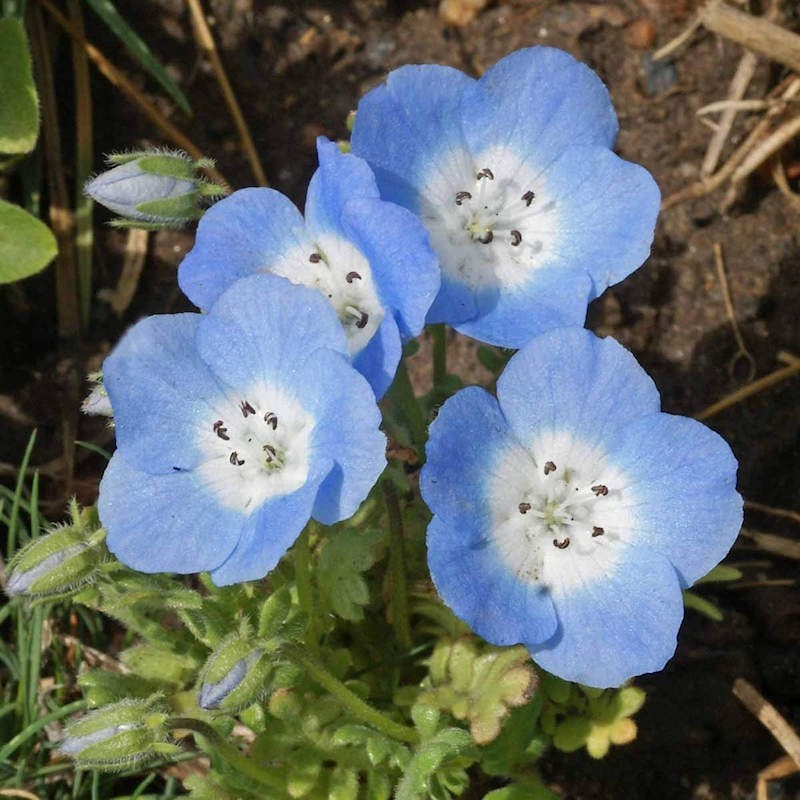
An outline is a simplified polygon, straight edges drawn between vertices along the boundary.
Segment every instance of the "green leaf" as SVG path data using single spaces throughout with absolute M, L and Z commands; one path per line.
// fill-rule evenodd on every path
M 140 64 L 156 80 L 183 111 L 188 114 L 192 113 L 188 100 L 177 85 L 169 76 L 166 71 L 145 43 L 119 14 L 110 0 L 85 0 L 88 4 L 122 42 L 131 54 Z
M 447 728 L 442 730 L 434 737 L 421 745 L 412 758 L 396 790 L 395 800 L 416 800 L 426 795 L 432 779 L 447 761 L 467 751 L 472 745 L 470 734 L 465 730 L 458 728 Z
M 355 771 L 338 766 L 333 769 L 330 776 L 328 794 L 328 800 L 356 800 L 358 795 L 359 785 L 358 775 Z
M 723 619 L 723 613 L 718 607 L 709 601 L 691 591 L 685 590 L 683 593 L 684 607 L 691 608 L 708 617 L 715 622 L 721 622 Z
M 320 554 L 317 573 L 320 591 L 332 611 L 341 618 L 353 621 L 360 621 L 364 618 L 363 607 L 369 603 L 369 589 L 362 575 L 376 562 L 375 547 L 382 538 L 382 533 L 378 530 L 370 530 L 363 532 L 353 529 L 334 533 L 326 542 Z
M 33 78 L 30 53 L 24 28 L 16 18 L 0 19 L 0 153 L 11 154 L 22 154 L 30 152 L 35 146 L 39 128 L 39 112 L 37 92 Z
M 57 255 L 58 249 L 54 235 L 46 225 L 23 209 L 15 205 L 0 200 L 0 284 L 13 282 L 30 276 L 44 269 Z
M 559 800 L 559 796 L 554 793 L 549 789 L 538 779 L 525 779 L 525 782 L 515 783 L 502 788 L 491 791 L 484 796 L 483 800 Z
M 742 572 L 736 568 L 721 564 L 719 564 L 703 577 L 696 581 L 695 585 L 713 582 L 726 582 L 738 580 L 742 578 Z

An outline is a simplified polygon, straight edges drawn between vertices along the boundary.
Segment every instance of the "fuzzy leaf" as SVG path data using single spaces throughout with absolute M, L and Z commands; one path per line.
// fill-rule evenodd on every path
M 383 534 L 378 530 L 370 530 L 363 532 L 353 529 L 348 529 L 334 534 L 326 542 L 320 554 L 317 573 L 320 591 L 333 613 L 342 618 L 352 621 L 361 621 L 364 616 L 363 607 L 369 603 L 369 589 L 362 575 L 377 561 L 374 551 Z
M 447 728 L 442 730 L 431 739 L 421 744 L 413 756 L 396 790 L 395 800 L 413 800 L 424 797 L 428 791 L 431 780 L 440 770 L 443 764 L 450 759 L 463 753 L 471 747 L 472 741 L 469 733 L 459 728 Z
M 568 717 L 557 725 L 555 731 L 553 738 L 553 743 L 556 748 L 564 752 L 572 752 L 581 748 L 586 742 L 592 732 L 592 723 L 587 719 L 580 717 Z
M 39 112 L 37 91 L 33 78 L 30 53 L 24 27 L 16 18 L 0 19 L 0 153 L 12 155 L 28 153 L 35 147 L 39 128 Z M 0 259 L 0 269 L 4 262 Z
M 58 251 L 56 240 L 50 229 L 41 221 L 20 207 L 0 200 L 0 284 L 14 282 L 30 276 L 44 269 L 55 257 Z M 2 109 L 0 109 L 0 119 L 2 119 Z M 0 66 L 0 75 L 2 75 L 2 66 Z
M 356 800 L 358 794 L 359 782 L 357 773 L 353 770 L 337 766 L 331 773 L 329 783 L 328 800 Z

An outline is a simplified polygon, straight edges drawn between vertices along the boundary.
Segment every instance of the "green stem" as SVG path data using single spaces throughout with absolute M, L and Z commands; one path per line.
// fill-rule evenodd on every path
M 429 331 L 431 335 L 433 347 L 433 384 L 434 394 L 439 397 L 441 387 L 447 376 L 446 351 L 446 332 L 444 324 L 430 325 Z
M 309 538 L 309 526 L 307 526 L 296 541 L 293 551 L 294 557 L 295 578 L 300 608 L 305 612 L 308 618 L 308 625 L 306 639 L 306 643 L 310 651 L 315 655 L 319 655 L 319 636 L 313 598 L 313 588 L 311 578 L 311 556 Z
M 411 649 L 412 643 L 409 620 L 407 584 L 405 564 L 405 550 L 403 522 L 399 502 L 395 488 L 391 480 L 385 479 L 381 484 L 385 500 L 389 522 L 390 538 L 390 563 L 392 607 L 392 620 L 399 645 L 405 650 Z
M 281 649 L 280 653 L 305 670 L 312 679 L 336 698 L 343 707 L 360 720 L 393 738 L 408 743 L 415 744 L 419 742 L 418 732 L 413 728 L 394 721 L 381 712 L 371 706 L 354 693 L 328 671 L 326 667 L 297 644 L 287 643 Z
M 202 720 L 192 717 L 175 717 L 168 720 L 166 724 L 169 729 L 183 729 L 193 731 L 206 739 L 209 749 L 221 757 L 227 764 L 258 783 L 280 791 L 285 794 L 286 790 L 285 780 L 279 775 L 260 766 L 253 760 L 243 755 L 239 749 L 225 739 L 209 724 Z
M 424 459 L 424 446 L 427 439 L 427 423 L 421 407 L 414 393 L 413 388 L 407 369 L 405 360 L 401 358 L 395 377 L 393 386 L 394 394 L 398 401 L 403 415 L 408 425 L 414 447 L 417 451 L 420 465 Z

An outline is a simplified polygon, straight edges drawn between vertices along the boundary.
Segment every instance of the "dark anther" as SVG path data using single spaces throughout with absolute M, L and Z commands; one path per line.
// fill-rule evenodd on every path
M 565 537 L 561 542 L 555 539 L 553 540 L 553 544 L 556 548 L 561 549 L 565 549 L 569 546 L 570 542 L 569 537 Z
M 360 311 L 360 317 L 355 323 L 357 328 L 361 329 L 365 328 L 367 324 L 369 319 L 369 315 L 364 311 Z
M 522 195 L 521 199 L 525 202 L 527 207 L 529 207 L 535 197 L 534 191 L 528 190 Z
M 552 472 L 556 471 L 557 468 L 554 462 L 548 460 L 544 465 L 544 475 L 548 475 Z
M 596 485 L 591 487 L 592 492 L 597 496 L 604 496 L 608 495 L 609 491 L 607 486 L 603 485 Z
M 256 411 L 248 401 L 245 400 L 240 402 L 240 408 L 244 417 L 247 418 L 251 414 L 255 415 Z
M 264 417 L 264 421 L 271 426 L 273 430 L 277 430 L 278 420 L 277 416 L 274 412 L 268 411 Z
M 222 420 L 218 420 L 214 422 L 213 427 L 213 431 L 216 433 L 223 425 L 224 424 Z
M 460 191 L 456 193 L 455 198 L 456 205 L 461 206 L 464 200 L 472 199 L 471 193 L 467 191 Z
M 267 463 L 271 463 L 273 459 L 277 456 L 276 450 L 273 446 L 269 444 L 265 444 L 262 449 L 268 454 L 267 459 Z
M 520 514 L 526 514 L 531 508 L 531 504 L 526 502 L 521 502 L 518 507 Z
M 478 241 L 484 244 L 488 244 L 492 242 L 493 238 L 493 232 L 490 230 L 486 230 L 482 236 L 478 237 Z
M 233 451 L 230 456 L 229 460 L 232 465 L 239 466 L 243 465 L 246 461 L 239 459 L 237 451 Z
M 492 171 L 487 167 L 478 172 L 476 177 L 478 181 L 484 177 L 491 179 L 489 180 L 494 180 L 494 175 Z
M 309 261 L 312 263 L 319 263 L 321 260 L 321 255 L 318 253 L 312 253 L 309 257 Z
M 362 276 L 356 271 L 351 271 L 346 275 L 346 279 L 347 283 L 351 283 L 355 280 L 361 280 Z
M 221 420 L 216 421 L 213 427 L 218 437 L 226 441 L 231 438 L 227 435 L 227 428 L 223 427 L 223 424 Z
M 602 527 L 594 526 L 593 525 L 592 533 L 593 534 L 591 534 L 593 538 L 601 536 L 604 534 L 604 530 Z
M 511 231 L 511 246 L 519 246 L 522 240 L 522 236 L 521 232 L 515 229 Z

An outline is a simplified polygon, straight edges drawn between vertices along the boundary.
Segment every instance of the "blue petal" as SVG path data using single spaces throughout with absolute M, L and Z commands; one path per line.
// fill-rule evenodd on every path
M 635 419 L 659 411 L 659 394 L 653 382 L 629 352 L 612 338 L 600 339 L 583 328 L 565 328 L 552 331 L 534 339 L 512 357 L 497 382 L 497 395 L 504 415 L 521 442 L 532 442 L 537 435 L 567 432 L 588 444 L 604 446 L 607 451 L 616 443 L 618 431 Z
M 392 203 L 368 199 L 352 199 L 344 205 L 343 219 L 349 238 L 353 239 L 369 262 L 382 304 L 395 312 L 402 336 L 408 338 L 419 335 L 425 323 L 425 317 L 440 287 L 438 260 L 431 248 L 427 231 L 417 217 L 405 209 Z
M 261 578 L 274 568 L 302 531 L 309 519 L 319 483 L 320 473 L 330 467 L 329 459 L 326 463 L 314 462 L 315 474 L 301 487 L 291 494 L 283 495 L 267 501 L 248 520 L 248 524 L 234 550 L 223 563 L 215 568 L 211 573 L 212 580 L 218 587 Z
M 245 388 L 258 381 L 270 381 L 290 390 L 295 384 L 293 376 L 314 351 L 321 348 L 347 353 L 344 332 L 334 311 L 319 291 L 292 284 L 284 278 L 267 274 L 240 279 L 221 296 L 198 326 L 197 339 L 198 352 L 217 377 L 232 387 Z
M 554 204 L 558 238 L 553 255 L 557 263 L 589 271 L 595 283 L 594 297 L 601 294 L 607 286 L 617 283 L 637 269 L 648 258 L 660 204 L 660 192 L 650 173 L 640 166 L 623 160 L 610 151 L 599 147 L 582 147 L 569 149 L 544 172 L 548 197 Z
M 556 616 L 548 593 L 515 575 L 502 560 L 489 540 L 494 526 L 489 492 L 496 463 L 514 448 L 520 448 L 493 397 L 479 387 L 469 387 L 458 392 L 446 401 L 431 427 L 420 482 L 421 494 L 435 516 L 428 529 L 428 562 L 434 582 L 443 600 L 480 635 L 494 644 L 507 645 L 525 641 L 543 641 L 551 637 L 556 628 Z
M 203 485 L 196 472 L 177 472 L 161 475 L 153 475 L 137 470 L 129 464 L 119 450 L 112 458 L 101 481 L 98 508 L 100 519 L 107 532 L 107 543 L 110 550 L 127 566 L 145 573 L 164 572 L 193 573 L 212 569 L 218 566 L 233 549 L 247 523 L 247 518 L 236 512 L 220 506 L 212 490 Z
M 541 640 L 531 639 L 525 642 L 536 662 L 545 669 L 564 679 L 599 688 L 617 687 L 633 676 L 660 670 L 675 652 L 677 634 L 683 615 L 683 602 L 677 574 L 668 560 L 659 554 L 628 547 L 616 571 L 575 591 L 553 598 L 560 627 L 554 638 L 542 645 Z
M 402 205 L 414 211 L 418 210 L 418 192 L 430 182 L 432 172 L 438 171 L 443 164 L 453 164 L 455 158 L 468 156 L 459 118 L 461 94 L 476 81 L 465 74 L 449 67 L 435 65 L 403 66 L 390 73 L 385 84 L 378 86 L 363 97 L 358 106 L 351 141 L 353 153 L 367 160 L 375 173 L 382 198 Z M 470 160 L 467 172 L 473 170 Z
M 478 309 L 475 317 L 464 322 L 452 322 L 453 326 L 460 332 L 487 343 L 505 347 L 520 348 L 534 337 L 558 327 L 582 325 L 585 319 L 587 306 L 593 290 L 591 278 L 586 273 L 576 270 L 542 267 L 533 272 L 530 279 L 525 285 L 514 287 L 501 287 L 500 291 L 488 291 L 477 296 Z
M 444 602 L 478 634 L 491 643 L 502 646 L 531 641 L 542 641 L 551 637 L 557 628 L 557 619 L 549 593 L 518 579 L 505 563 L 501 561 L 490 547 L 478 547 L 471 545 L 461 528 L 435 516 L 428 527 L 427 538 L 428 562 L 434 583 Z
M 617 120 L 607 89 L 592 70 L 562 50 L 546 47 L 534 47 L 516 51 L 502 59 L 485 73 L 478 82 L 465 90 L 461 110 L 464 130 L 472 153 L 478 154 L 494 147 L 508 147 L 524 160 L 529 156 L 536 165 L 544 166 L 568 146 L 590 144 L 612 147 L 618 129 Z
M 251 188 L 238 191 L 212 206 L 200 220 L 194 246 L 179 265 L 178 280 L 180 287 L 190 300 L 203 310 L 207 310 L 221 293 L 239 278 L 267 270 L 272 262 L 283 253 L 307 242 L 303 217 L 288 198 L 276 191 L 264 188 Z M 313 247 L 307 244 L 310 253 Z
M 201 314 L 180 314 L 149 317 L 141 321 L 128 331 L 103 364 L 104 385 L 108 392 L 114 412 L 118 446 L 131 466 L 151 472 L 172 472 L 174 468 L 185 470 L 195 467 L 202 456 L 196 445 L 197 430 L 202 421 L 215 418 L 213 405 L 224 393 L 195 350 L 194 339 Z
M 318 137 L 317 142 L 319 166 L 312 177 L 308 188 L 305 210 L 306 224 L 312 236 L 328 232 L 336 234 L 345 238 L 350 238 L 342 224 L 342 213 L 345 203 L 354 198 L 378 198 L 379 194 L 374 175 L 365 161 L 353 155 L 342 153 L 337 145 L 322 137 Z
M 727 443 L 712 430 L 692 419 L 660 413 L 646 416 L 631 423 L 620 435 L 620 441 L 612 456 L 613 463 L 624 471 L 631 481 L 625 493 L 631 498 L 627 505 L 634 517 L 633 545 L 654 549 L 670 560 L 679 573 L 684 586 L 690 585 L 711 570 L 726 554 L 737 537 L 742 521 L 742 499 L 736 491 L 737 461 Z
M 466 546 L 479 541 L 490 524 L 491 514 L 486 494 L 493 463 L 510 447 L 514 446 L 513 436 L 496 400 L 482 388 L 472 386 L 459 391 L 444 403 L 430 429 L 430 434 L 426 449 L 426 462 L 421 472 L 420 487 L 423 498 L 432 512 L 460 531 Z
M 353 359 L 353 366 L 369 383 L 377 400 L 381 399 L 393 381 L 402 353 L 402 344 L 397 324 L 391 315 L 386 315 L 370 341 Z
M 426 319 L 427 323 L 444 323 L 452 325 L 473 319 L 478 313 L 474 290 L 463 283 L 452 279 L 442 273 L 441 280 L 441 289 L 432 304 Z
M 347 358 L 321 351 L 307 358 L 298 372 L 297 383 L 304 387 L 303 402 L 307 410 L 317 421 L 312 440 L 312 459 L 328 459 L 333 461 L 333 467 L 322 482 L 313 509 L 313 517 L 324 524 L 333 524 L 352 515 L 367 495 L 386 465 L 385 453 L 386 439 L 380 430 L 381 416 L 372 390 L 364 378 L 351 366 Z

